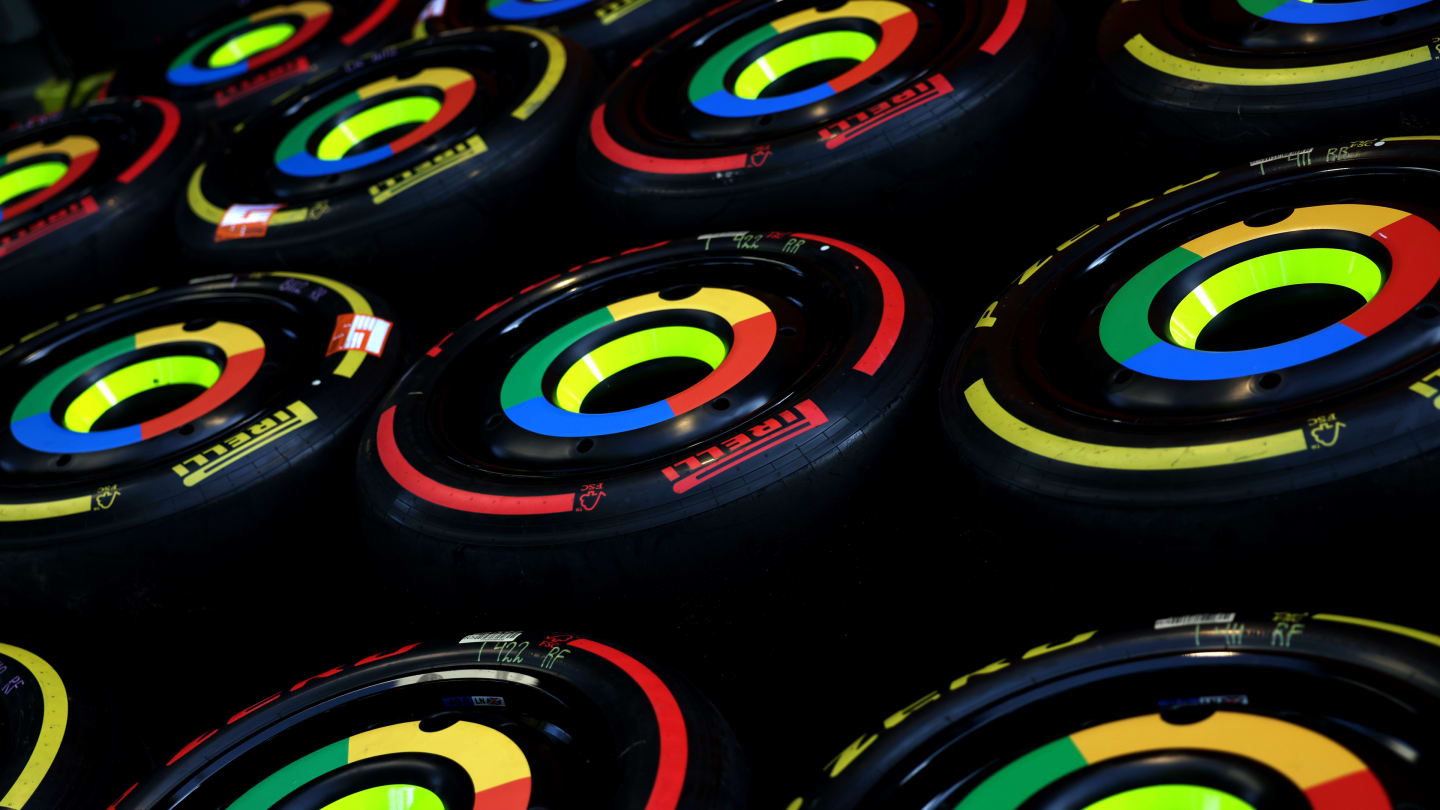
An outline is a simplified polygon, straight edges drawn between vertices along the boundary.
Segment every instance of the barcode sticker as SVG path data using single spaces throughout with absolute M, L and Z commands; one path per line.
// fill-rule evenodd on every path
M 326 355 L 349 350 L 360 350 L 377 357 L 382 356 L 389 333 L 393 325 L 390 321 L 370 315 L 362 315 L 355 313 L 347 313 L 337 317 L 336 327 L 331 339 Z
M 459 643 L 487 643 L 492 642 L 501 643 L 514 641 L 522 636 L 523 632 L 492 632 L 469 635 L 461 639 Z
M 1215 624 L 1227 624 L 1233 622 L 1237 616 L 1234 612 L 1225 614 L 1200 614 L 1162 619 L 1155 622 L 1154 629 L 1159 630 L 1198 625 Z

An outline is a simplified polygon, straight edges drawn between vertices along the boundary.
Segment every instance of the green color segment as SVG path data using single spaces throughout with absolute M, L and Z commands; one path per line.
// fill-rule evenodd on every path
M 66 163 L 58 161 L 46 161 L 28 165 L 0 175 L 0 207 L 24 194 L 50 186 L 64 176 L 68 168 Z
M 112 342 L 84 354 L 57 368 L 28 391 L 18 404 L 10 421 L 16 422 L 42 412 L 49 411 L 56 397 L 74 379 L 90 369 L 115 357 L 135 349 L 135 336 L 131 335 Z
M 1071 740 L 1067 737 L 1033 751 L 1006 765 L 983 781 L 973 790 L 967 793 L 954 810 L 1016 810 L 1028 799 L 1052 782 L 1089 764 Z
M 406 785 L 387 785 L 369 788 L 341 798 L 326 805 L 319 810 L 447 810 L 442 800 L 433 792 L 423 787 Z
M 154 358 L 126 366 L 107 375 L 87 388 L 66 408 L 63 423 L 68 430 L 87 433 L 98 419 L 118 403 L 143 392 L 170 385 L 198 385 L 204 388 L 212 386 L 220 377 L 221 367 L 211 359 L 195 356 L 172 356 Z
M 1116 362 L 1121 363 L 1161 340 L 1149 326 L 1148 315 L 1151 302 L 1164 286 L 1181 272 L 1201 258 L 1198 254 L 1183 248 L 1176 248 L 1145 267 L 1122 286 L 1107 304 L 1102 314 L 1099 329 L 1100 341 L 1105 350 Z
M 728 350 L 722 339 L 708 330 L 687 326 L 667 326 L 643 330 L 620 337 L 594 349 L 574 363 L 563 375 L 556 389 L 554 400 L 557 407 L 580 414 L 585 397 L 602 381 L 626 369 L 654 359 L 685 357 L 706 363 L 713 370 L 723 362 Z
M 731 66 L 749 51 L 780 33 L 771 25 L 767 24 L 738 39 L 715 54 L 703 64 L 693 77 L 689 87 L 688 94 L 692 103 L 712 94 L 724 90 L 724 77 Z
M 1106 798 L 1087 806 L 1084 810 L 1255 810 L 1250 804 L 1228 793 L 1205 787 L 1190 785 L 1156 785 L 1126 791 Z
M 225 810 L 267 810 L 296 789 L 318 777 L 342 767 L 348 764 L 348 738 L 317 750 L 279 769 L 251 788 L 228 806 Z
M 392 100 L 364 110 L 344 120 L 323 137 L 317 149 L 316 155 L 323 160 L 340 160 L 356 145 L 377 134 L 392 128 L 408 124 L 420 124 L 432 119 L 442 107 L 440 101 L 426 96 L 412 96 Z
M 288 23 L 276 23 L 248 31 L 230 39 L 212 53 L 208 61 L 208 68 L 221 68 L 230 66 L 246 59 L 255 54 L 278 46 L 294 35 L 296 27 Z
M 734 95 L 746 99 L 758 99 L 765 89 L 782 76 L 807 65 L 830 60 L 851 60 L 862 63 L 873 54 L 878 45 L 875 39 L 861 32 L 841 30 L 825 32 L 804 37 L 787 43 L 766 53 L 744 69 L 735 82 Z
M 323 122 L 338 114 L 344 109 L 362 101 L 357 93 L 352 92 L 334 101 L 312 114 L 285 135 L 275 151 L 275 162 L 279 164 L 293 155 L 305 151 L 307 141 Z
M 200 52 L 211 44 L 239 29 L 251 23 L 249 17 L 245 17 L 222 27 L 193 43 L 180 54 L 169 66 L 172 70 L 191 63 Z
M 542 381 L 545 371 L 564 350 L 590 333 L 615 321 L 608 309 L 599 309 L 567 324 L 549 335 L 527 350 L 506 375 L 500 394 L 502 409 L 508 409 L 525 401 L 542 396 Z
M 1184 298 L 1171 315 L 1169 328 L 1171 341 L 1183 347 L 1194 349 L 1202 330 L 1221 312 L 1247 297 L 1270 290 L 1297 284 L 1330 284 L 1353 289 L 1368 302 L 1377 294 L 1384 280 L 1382 271 L 1372 260 L 1360 253 L 1336 248 L 1302 248 L 1262 255 L 1224 269 L 1207 279 Z
M 1263 16 L 1271 11 L 1288 2 L 1288 0 L 1238 0 L 1239 5 L 1248 12 L 1256 16 Z

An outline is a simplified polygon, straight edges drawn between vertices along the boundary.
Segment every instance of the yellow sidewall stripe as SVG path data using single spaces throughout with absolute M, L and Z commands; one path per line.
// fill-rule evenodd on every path
M 202 176 L 207 164 L 202 163 L 194 171 L 188 184 L 186 194 L 187 203 L 194 214 L 203 221 L 218 225 L 226 210 L 213 204 L 204 196 L 201 184 Z M 287 225 L 307 220 L 310 212 L 309 207 L 294 209 L 283 209 L 275 212 L 268 221 L 269 226 Z
M 549 61 L 547 68 L 532 92 L 512 113 L 513 117 L 520 120 L 528 120 L 548 99 L 558 85 L 567 65 L 567 58 L 563 43 L 556 37 L 542 30 L 521 26 L 497 26 L 492 30 L 509 30 L 532 36 L 541 42 L 547 50 Z
M 309 274 L 286 272 L 275 272 L 268 275 L 293 278 L 314 283 L 327 288 L 342 296 L 354 313 L 362 315 L 372 315 L 373 311 L 366 298 L 353 288 L 336 280 Z M 359 368 L 367 355 L 363 349 L 347 350 L 344 356 L 333 372 L 334 375 L 350 378 Z
M 1148 448 L 1095 444 L 1061 437 L 1028 425 L 1012 415 L 994 399 L 983 379 L 979 379 L 965 390 L 965 399 L 980 422 L 1002 439 L 1021 449 L 1046 458 L 1080 466 L 1120 470 L 1163 470 L 1205 468 L 1265 459 L 1305 451 L 1308 443 L 1302 429 L 1237 441 L 1198 445 Z
M 1433 634 L 1398 625 L 1360 618 L 1329 614 L 1316 614 L 1313 618 L 1317 620 L 1348 624 L 1384 631 L 1408 637 L 1440 648 L 1440 635 Z
M 1432 56 L 1428 45 L 1381 56 L 1346 62 L 1291 68 L 1241 68 L 1208 64 L 1194 61 L 1163 51 L 1140 34 L 1135 34 L 1124 46 L 1131 56 L 1152 69 L 1180 78 L 1216 84 L 1242 86 L 1280 86 L 1319 83 L 1376 74 L 1430 61 Z
M 39 787 L 57 756 L 67 726 L 69 709 L 67 694 L 59 674 L 46 662 L 28 651 L 0 642 L 0 653 L 14 659 L 27 669 L 36 680 L 43 699 L 43 710 L 41 728 L 34 748 L 15 782 L 0 799 L 0 806 L 21 810 Z
M 85 495 L 76 497 L 52 501 L 18 504 L 0 504 L 0 523 L 36 520 L 61 517 L 90 511 L 92 495 Z

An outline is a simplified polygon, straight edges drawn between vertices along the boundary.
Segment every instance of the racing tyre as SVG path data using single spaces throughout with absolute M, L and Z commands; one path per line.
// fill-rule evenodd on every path
M 1135 204 L 1092 226 L 1028 269 L 978 318 L 944 371 L 941 411 L 947 434 L 1007 520 L 1039 521 L 1052 537 L 1136 561 L 1183 560 L 1221 564 L 1242 554 L 1257 565 L 1240 567 L 1260 575 L 1263 560 L 1282 553 L 1296 562 L 1385 566 L 1408 543 L 1406 525 L 1425 514 L 1440 447 L 1440 371 L 1440 209 L 1433 206 L 1440 142 L 1399 138 L 1309 150 L 1205 176 Z M 1351 559 L 1345 549 L 1358 536 L 1374 537 L 1374 552 Z M 1384 580 L 1396 588 L 1404 570 L 1395 569 Z
M 592 54 L 607 75 L 614 76 L 644 50 L 677 28 L 719 4 L 719 0 L 506 0 L 496 3 L 478 0 L 443 0 L 425 7 L 416 34 L 424 35 L 465 27 L 512 24 L 540 27 L 574 40 Z
M 355 807 L 522 810 L 529 808 L 617 810 L 731 810 L 744 806 L 745 775 L 737 747 L 725 723 L 703 697 L 630 654 L 604 643 L 571 634 L 502 632 L 469 635 L 456 642 L 408 644 L 315 674 L 256 702 L 180 749 L 161 770 L 126 792 L 109 810 L 185 810 L 220 807 L 287 808 Z
M 105 724 L 104 709 L 77 688 L 68 669 L 63 677 L 54 665 L 25 648 L 0 642 L 0 808 L 7 810 L 63 810 L 69 808 L 97 807 L 110 796 L 103 793 L 115 789 L 117 766 L 127 764 L 128 754 L 100 735 Z
M 422 0 L 364 0 L 332 3 L 327 0 L 298 0 L 267 5 L 246 0 L 235 0 L 231 7 L 198 24 L 177 41 L 157 46 L 154 57 L 121 67 L 103 92 L 105 96 L 146 94 L 167 98 L 205 120 L 230 125 L 264 108 L 270 100 L 320 72 L 327 71 L 381 47 L 409 39 L 411 22 L 419 12 Z
M 448 301 L 489 284 L 509 288 L 499 256 L 537 228 L 531 204 L 550 205 L 551 178 L 570 172 L 570 138 L 582 115 L 593 73 L 588 57 L 574 44 L 537 29 L 508 27 L 450 34 L 377 53 L 359 64 L 319 77 L 252 119 L 195 173 L 177 211 L 182 245 L 198 260 L 242 268 L 276 265 L 336 268 L 338 272 L 365 274 L 392 297 L 406 298 L 405 287 L 425 294 L 426 315 L 435 317 L 436 298 L 426 282 L 446 281 Z M 468 270 L 441 279 L 435 267 L 455 268 L 459 264 Z M 477 250 L 490 257 L 473 272 Z
M 0 606 L 18 606 L 38 622 L 64 610 L 101 620 L 106 603 L 138 607 L 194 595 L 199 603 L 224 601 L 211 572 L 253 566 L 260 551 L 283 547 L 287 565 L 265 574 L 272 584 L 314 563 L 314 555 L 339 554 L 326 540 L 344 533 L 349 460 L 358 428 L 396 372 L 400 353 L 387 308 L 346 284 L 306 274 L 268 273 L 197 280 L 180 287 L 147 290 L 83 309 L 0 349 L 0 406 L 9 424 L 0 439 Z M 278 536 L 267 530 L 271 523 L 286 527 Z
M 662 234 L 737 227 L 763 217 L 792 228 L 843 229 L 879 239 L 875 213 L 902 206 L 908 220 L 921 220 L 957 206 L 957 186 L 967 199 L 986 165 L 999 163 L 1019 134 L 1021 120 L 1050 94 L 1062 38 L 1049 0 L 981 0 L 965 3 L 894 0 L 817 3 L 812 0 L 747 0 L 718 9 L 652 48 L 613 84 L 591 116 L 580 150 L 580 172 L 599 212 L 612 209 L 622 223 L 640 221 Z
M 1283 613 L 1248 615 L 1225 613 L 1170 618 L 1130 629 L 1081 633 L 1002 658 L 938 686 L 864 733 L 829 763 L 814 790 L 789 804 L 789 810 L 949 808 L 997 810 L 1046 807 L 1125 808 L 1181 807 L 1346 810 L 1429 807 L 1440 797 L 1434 776 L 1440 749 L 1436 718 L 1440 710 L 1440 636 L 1393 624 L 1335 614 Z
M 1287 149 L 1322 140 L 1369 136 L 1380 130 L 1400 134 L 1435 131 L 1440 119 L 1434 111 L 1440 98 L 1440 64 L 1435 63 L 1432 40 L 1440 31 L 1440 4 L 1419 0 L 1352 0 L 1348 2 L 1310 2 L 1306 0 L 1144 0 L 1114 3 L 1101 26 L 1099 47 L 1105 98 L 1138 119 L 1138 127 L 1208 151 L 1264 148 Z
M 71 113 L 41 117 L 0 134 L 0 275 L 5 291 L 0 297 L 0 320 L 8 333 L 37 325 L 71 307 L 164 279 L 174 261 L 159 245 L 168 243 L 168 209 L 197 157 L 198 127 L 171 103 L 157 98 L 101 102 Z
M 362 499 L 373 512 L 365 527 L 386 567 L 418 578 L 423 593 L 498 600 L 498 594 L 543 595 L 548 605 L 600 597 L 615 605 L 628 596 L 700 591 L 731 576 L 745 577 L 825 538 L 824 519 L 863 501 L 865 479 L 917 398 L 932 339 L 931 309 L 906 272 L 858 246 L 807 234 L 740 232 L 660 243 L 555 274 L 496 304 L 431 348 L 394 388 L 367 430 L 358 461 Z

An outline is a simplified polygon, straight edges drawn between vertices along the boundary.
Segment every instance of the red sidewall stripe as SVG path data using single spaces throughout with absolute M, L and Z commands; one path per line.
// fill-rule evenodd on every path
M 636 659 L 618 650 L 588 639 L 575 639 L 568 644 L 605 659 L 618 667 L 639 685 L 649 701 L 654 712 L 660 736 L 656 780 L 643 810 L 674 810 L 678 805 L 683 790 L 688 764 L 688 736 L 683 714 L 673 695 L 661 679 Z
M 341 42 L 347 46 L 352 46 L 360 39 L 368 34 L 387 16 L 393 11 L 398 4 L 399 0 L 386 0 L 374 9 L 371 14 L 352 30 L 341 37 Z
M 991 34 L 980 46 L 980 50 L 993 55 L 998 53 L 1010 40 L 1018 28 L 1026 9 L 1026 0 L 1009 0 L 1008 6 L 995 30 Z
M 742 169 L 747 165 L 748 153 L 705 159 L 677 159 L 656 157 L 642 154 L 626 148 L 617 142 L 606 129 L 604 119 L 606 105 L 602 104 L 593 113 L 590 129 L 592 141 L 601 153 L 614 163 L 638 171 L 660 174 L 698 174 Z
M 139 100 L 153 105 L 161 110 L 163 117 L 161 132 L 147 150 L 131 166 L 118 176 L 120 182 L 128 184 L 150 167 L 169 146 L 174 139 L 179 127 L 180 115 L 175 105 L 164 99 L 148 96 L 139 96 Z
M 871 271 L 880 287 L 882 295 L 882 315 L 876 332 L 871 342 L 853 368 L 872 377 L 885 362 L 899 338 L 903 324 L 905 312 L 905 299 L 903 290 L 893 270 L 873 254 L 861 248 L 835 239 L 796 232 L 794 236 L 827 244 L 845 251 L 857 258 Z
M 459 511 L 482 514 L 531 515 L 567 512 L 574 510 L 575 493 L 540 496 L 503 496 L 469 491 L 445 485 L 422 474 L 408 462 L 400 451 L 394 437 L 394 417 L 396 406 L 392 405 L 382 413 L 377 430 L 377 450 L 383 467 L 396 483 L 412 494 L 434 504 Z

